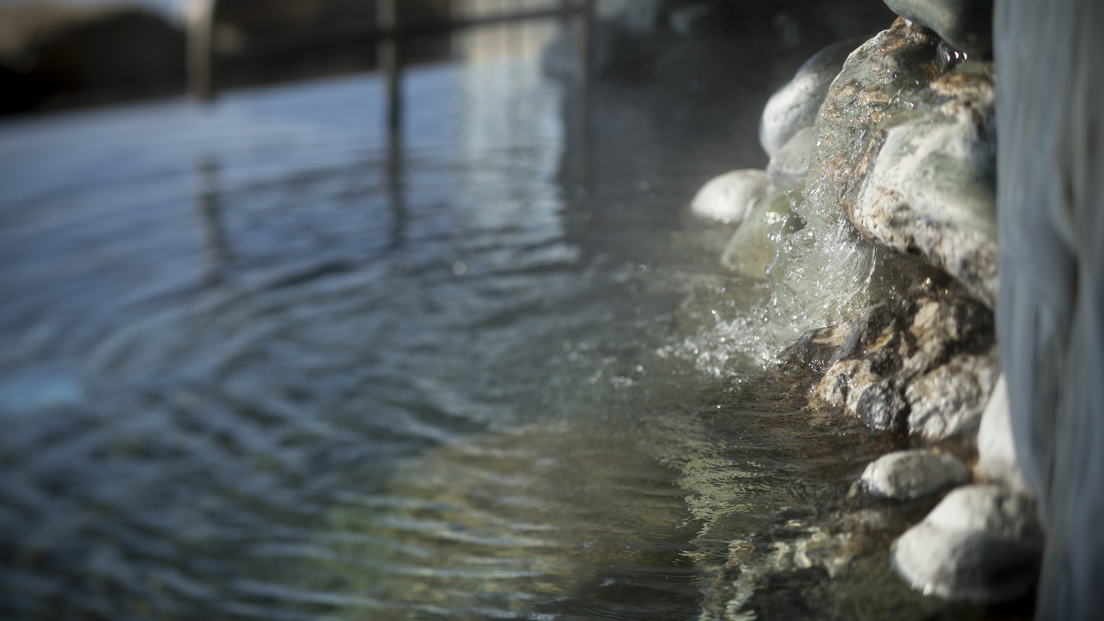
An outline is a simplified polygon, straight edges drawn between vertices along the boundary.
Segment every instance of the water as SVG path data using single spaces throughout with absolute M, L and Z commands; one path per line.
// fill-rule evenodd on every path
M 804 407 L 803 379 L 776 370 L 770 286 L 723 275 L 715 265 L 731 230 L 698 226 L 680 213 L 695 188 L 727 162 L 717 156 L 738 141 L 695 115 L 631 107 L 632 91 L 593 92 L 592 110 L 613 107 L 610 117 L 581 116 L 578 94 L 544 75 L 534 54 L 421 67 L 407 74 L 407 123 L 401 152 L 391 152 L 381 129 L 382 84 L 368 74 L 229 93 L 209 109 L 176 99 L 4 121 L 0 130 L 0 419 L 0 610 L 7 619 L 342 619 L 346 618 L 691 619 L 747 593 L 719 584 L 733 539 L 772 536 L 799 512 L 839 503 L 854 477 L 889 441 Z M 822 589 L 830 576 L 814 572 L 797 586 L 769 581 L 778 563 L 751 559 L 741 582 L 780 599 Z M 852 618 L 900 618 L 847 593 L 837 599 L 864 612 Z M 884 589 L 920 615 L 931 612 L 901 585 Z M 887 564 L 880 556 L 862 567 L 885 580 Z

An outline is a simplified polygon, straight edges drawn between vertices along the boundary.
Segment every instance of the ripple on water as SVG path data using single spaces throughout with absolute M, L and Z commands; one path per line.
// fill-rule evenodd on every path
M 731 539 L 765 524 L 784 506 L 815 504 L 838 488 L 870 448 L 852 436 L 821 444 L 794 396 L 761 375 L 779 344 L 768 286 L 717 274 L 716 263 L 727 232 L 665 226 L 700 170 L 603 189 L 575 204 L 558 177 L 569 152 L 559 89 L 528 62 L 464 68 L 453 65 L 412 70 L 407 85 L 413 106 L 402 172 L 392 178 L 378 129 L 380 85 L 374 78 L 345 78 L 232 94 L 204 113 L 177 100 L 0 124 L 0 288 L 10 295 L 0 309 L 0 611 L 19 618 L 188 619 L 207 617 L 274 619 L 402 618 L 689 619 L 701 609 L 704 576 L 725 564 Z M 854 440 L 855 462 L 828 468 L 826 456 Z M 587 218 L 607 203 L 632 207 L 614 219 Z M 218 211 L 219 236 L 205 216 Z

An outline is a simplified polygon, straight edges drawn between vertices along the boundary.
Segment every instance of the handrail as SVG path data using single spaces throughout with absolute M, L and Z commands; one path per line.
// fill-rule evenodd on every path
M 217 0 L 193 0 L 187 7 L 186 24 L 187 53 L 186 63 L 188 91 L 196 98 L 202 101 L 209 101 L 213 96 L 213 87 L 214 83 L 212 46 L 214 22 L 217 9 Z
M 409 36 L 416 36 L 511 22 L 577 15 L 590 16 L 593 10 L 593 0 L 567 0 L 555 8 L 522 10 L 517 12 L 444 19 L 430 19 L 407 23 L 399 23 L 396 0 L 376 0 L 376 21 L 363 20 L 347 22 L 298 34 L 288 32 L 255 36 L 244 50 L 232 55 L 236 58 L 256 58 L 307 49 L 313 46 L 339 44 L 345 41 L 363 40 L 378 41 L 394 40 Z M 186 22 L 188 44 L 187 48 L 188 90 L 199 101 L 208 101 L 215 95 L 215 54 L 213 48 L 213 33 L 218 11 L 218 0 L 193 0 L 190 5 Z

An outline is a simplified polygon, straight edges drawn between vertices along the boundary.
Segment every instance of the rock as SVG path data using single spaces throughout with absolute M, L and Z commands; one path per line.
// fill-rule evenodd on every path
M 755 203 L 767 193 L 770 183 L 766 171 L 751 169 L 746 169 L 729 172 L 714 178 L 705 184 L 695 196 L 691 204 L 691 212 L 698 217 L 726 223 L 742 223 Z
M 937 37 L 898 19 L 889 30 L 883 31 L 850 54 L 832 84 L 816 119 L 816 143 L 801 200 L 791 208 L 806 226 L 802 232 L 785 240 L 785 249 L 773 266 L 776 282 L 785 281 L 786 287 L 774 287 L 777 305 L 816 324 L 839 324 L 866 307 L 894 297 L 932 290 L 929 285 L 947 280 L 945 274 L 933 275 L 936 271 L 922 256 L 904 254 L 879 242 L 854 224 L 853 205 L 887 129 L 932 112 L 938 95 L 928 86 L 944 72 Z
M 777 251 L 777 242 L 783 232 L 798 226 L 797 221 L 791 210 L 791 203 L 794 190 L 776 190 L 757 201 L 745 221 L 735 233 L 722 254 L 721 261 L 722 267 L 747 277 L 763 279 L 767 276 L 767 272 L 775 260 Z
M 978 475 L 991 482 L 998 482 L 1020 492 L 1032 494 L 1017 463 L 1016 449 L 1011 425 L 1007 383 L 1003 373 L 996 384 L 981 418 L 977 444 L 979 458 L 976 468 Z
M 992 53 L 993 0 L 885 0 L 885 4 L 898 15 L 934 30 L 940 37 L 959 50 L 972 54 L 988 56 Z
M 946 63 L 939 38 L 901 18 L 889 28 L 852 52 L 831 86 L 817 118 L 818 142 L 808 176 L 818 179 L 818 188 L 806 191 L 807 202 L 795 209 L 809 223 L 841 212 L 863 236 L 883 248 L 920 258 L 954 277 L 992 308 L 996 299 L 995 148 L 992 65 L 984 62 Z
M 920 296 L 911 298 L 897 298 L 864 310 L 852 320 L 850 333 L 830 359 L 828 370 L 814 391 L 816 396 L 834 405 L 842 406 L 872 428 L 912 434 L 931 440 L 943 439 L 973 429 L 998 374 L 992 313 L 980 303 L 962 296 L 937 297 Z
M 907 530 L 894 544 L 893 559 L 896 570 L 917 590 L 946 599 L 980 602 L 1000 602 L 1023 596 L 1031 590 L 1037 577 L 1042 546 L 1042 534 L 1036 514 L 1036 505 L 1030 497 L 993 485 L 972 485 L 954 490 L 920 523 Z
M 758 528 L 746 530 L 728 544 L 728 561 L 721 567 L 708 573 L 705 583 L 702 619 L 716 620 L 777 619 L 808 619 L 810 597 L 822 606 L 828 603 L 814 595 L 819 589 L 808 588 L 822 582 L 844 579 L 854 559 L 874 552 L 876 538 L 885 532 L 884 517 L 872 511 L 838 513 L 825 521 L 804 508 L 791 508 L 783 511 Z
M 988 305 L 995 306 L 997 287 L 997 245 L 995 195 L 995 130 L 991 64 L 971 63 L 933 82 L 933 91 L 950 99 L 931 114 L 890 128 L 854 204 L 852 220 L 865 235 L 899 252 L 924 256 L 927 261 L 951 274 Z
M 808 173 L 810 163 L 817 140 L 817 133 L 814 127 L 807 127 L 800 130 L 770 158 L 767 171 L 771 183 L 776 187 L 782 187 L 803 184 Z
M 888 498 L 904 500 L 917 498 L 969 482 L 971 477 L 968 468 L 959 460 L 952 455 L 940 454 L 924 449 L 918 449 L 890 453 L 871 463 L 865 470 L 860 479 L 860 484 L 870 493 Z
M 974 434 L 979 427 L 982 414 L 999 374 L 999 353 L 995 347 L 983 355 L 964 354 L 956 356 L 910 383 L 904 394 L 910 408 L 908 416 L 908 432 L 910 436 L 933 440 Z
M 847 56 L 863 41 L 852 40 L 835 44 L 822 50 L 805 62 L 788 83 L 772 95 L 763 111 L 760 123 L 759 138 L 764 151 L 771 157 L 800 130 L 814 125 L 820 107 L 832 82 L 839 73 Z
M 850 332 L 851 327 L 848 323 L 838 326 L 833 326 L 811 330 L 803 334 L 779 355 L 779 360 L 784 364 L 789 365 L 802 366 L 823 374 L 828 370 L 831 358 Z
M 866 178 L 870 158 L 877 153 L 886 129 L 928 114 L 933 109 L 935 93 L 928 86 L 942 74 L 943 64 L 938 53 L 939 39 L 898 19 L 892 26 L 863 44 L 850 55 L 830 87 L 816 120 L 818 142 L 809 176 L 818 179 L 817 189 L 810 188 L 805 205 L 800 208 L 799 215 L 808 220 L 840 213 L 854 223 L 851 213 L 854 201 Z

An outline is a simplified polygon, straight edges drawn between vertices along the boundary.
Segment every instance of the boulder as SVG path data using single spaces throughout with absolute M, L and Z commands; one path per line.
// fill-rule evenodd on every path
M 896 14 L 933 30 L 944 40 L 957 49 L 972 54 L 986 56 L 991 55 L 992 49 L 993 0 L 885 0 L 885 4 Z
M 972 485 L 953 490 L 924 520 L 904 533 L 893 546 L 893 561 L 896 569 L 917 591 L 947 599 L 980 602 L 998 602 L 1018 598 L 1030 592 L 1037 578 L 1042 547 L 1042 533 L 1036 513 L 1036 505 L 1032 498 L 995 485 Z
M 936 453 L 925 449 L 892 452 L 876 460 L 867 467 L 860 478 L 860 485 L 872 494 L 892 499 L 907 500 L 921 497 L 969 482 L 971 477 L 968 468 L 953 455 Z
M 928 29 L 901 19 L 853 52 L 830 87 L 816 122 L 818 140 L 809 174 L 821 186 L 806 193 L 808 200 L 796 209 L 799 215 L 809 221 L 840 212 L 862 235 L 880 247 L 919 258 L 955 277 L 972 293 L 992 308 L 996 300 L 995 183 L 995 128 L 992 63 L 976 60 L 948 62 L 941 40 Z
M 816 396 L 855 415 L 871 428 L 903 433 L 933 441 L 976 431 L 981 413 L 999 373 L 992 312 L 980 303 L 963 296 L 934 297 L 925 295 L 911 298 L 897 298 L 865 310 L 852 320 L 850 333 L 830 359 L 827 372 L 814 390 Z
M 850 333 L 851 327 L 848 323 L 843 325 L 814 329 L 803 334 L 792 343 L 778 356 L 782 364 L 807 368 L 822 375 L 828 370 L 833 355 Z
M 767 193 L 770 183 L 766 171 L 754 169 L 732 171 L 711 179 L 697 193 L 691 203 L 691 212 L 697 217 L 727 223 L 742 223 L 755 203 Z
M 945 363 L 918 377 L 905 388 L 904 397 L 909 406 L 908 427 L 909 435 L 932 440 L 962 435 L 973 435 L 978 429 L 983 411 L 999 375 L 999 351 L 994 347 L 987 352 L 979 355 L 965 354 L 956 355 Z
M 930 114 L 892 127 L 886 132 L 883 145 L 868 166 L 868 173 L 850 217 L 862 232 L 880 244 L 903 253 L 922 256 L 927 262 L 948 272 L 991 307 L 995 305 L 997 288 L 997 246 L 995 193 L 995 131 L 991 63 L 971 63 L 934 81 L 931 89 L 948 100 Z
M 818 143 L 809 175 L 818 180 L 817 192 L 810 188 L 805 205 L 801 206 L 800 215 L 808 220 L 835 217 L 839 213 L 853 223 L 852 207 L 868 173 L 869 160 L 876 154 L 887 129 L 930 113 L 935 95 L 928 86 L 944 71 L 938 51 L 939 39 L 899 18 L 891 27 L 864 43 L 847 57 L 839 74 L 831 84 L 816 120 Z
M 763 111 L 760 123 L 759 134 L 760 143 L 767 154 L 771 157 L 799 131 L 814 125 L 820 107 L 832 82 L 836 77 L 850 52 L 861 44 L 863 40 L 851 40 L 832 45 L 822 50 L 805 62 L 788 83 L 772 95 Z

